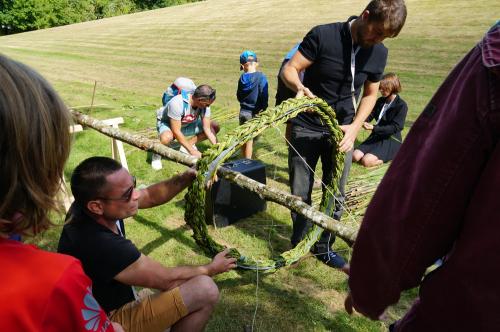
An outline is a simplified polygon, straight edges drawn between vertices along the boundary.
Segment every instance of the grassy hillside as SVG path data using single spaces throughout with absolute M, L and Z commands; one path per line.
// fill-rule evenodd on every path
M 97 87 L 92 115 L 101 119 L 118 116 L 125 117 L 124 129 L 155 137 L 154 111 L 159 105 L 163 89 L 177 76 L 189 76 L 198 84 L 207 83 L 216 87 L 218 98 L 214 105 L 214 117 L 223 124 L 223 134 L 237 125 L 238 105 L 235 96 L 237 80 L 240 75 L 238 57 L 243 49 L 254 49 L 258 54 L 262 69 L 269 78 L 272 97 L 276 86 L 275 76 L 284 53 L 314 25 L 346 19 L 350 15 L 359 14 L 367 2 L 358 0 L 252 0 L 244 2 L 232 0 L 209 0 L 203 2 L 17 35 L 0 37 L 0 52 L 33 66 L 51 81 L 71 107 L 90 105 L 95 80 Z M 221 302 L 208 326 L 209 331 L 241 331 L 248 325 L 259 331 L 377 331 L 386 329 L 386 322 L 373 322 L 358 315 L 350 317 L 343 312 L 343 305 L 347 284 L 344 275 L 326 267 L 311 257 L 306 257 L 294 266 L 270 275 L 258 275 L 254 272 L 232 272 L 216 278 L 221 290 Z M 407 0 L 409 16 L 400 36 L 385 43 L 390 50 L 387 71 L 394 71 L 400 75 L 404 90 L 401 95 L 409 104 L 407 131 L 437 87 L 458 60 L 475 44 L 498 17 L 500 3 L 489 0 Z M 138 216 L 128 221 L 128 234 L 142 252 L 170 265 L 204 263 L 208 260 L 197 247 L 183 221 L 183 202 L 180 194 L 174 201 L 161 207 L 140 212 Z M 237 247 L 245 253 L 267 256 L 288 249 L 291 226 L 288 210 L 270 203 L 266 212 L 230 227 L 210 230 L 218 240 Z M 279 130 L 268 130 L 256 147 L 257 157 L 267 165 L 268 184 L 287 190 L 288 173 L 286 160 L 287 152 Z M 89 130 L 76 134 L 66 176 L 70 175 L 75 165 L 84 158 L 97 154 L 110 156 L 109 139 Z M 130 171 L 139 178 L 139 185 L 146 185 L 181 171 L 184 167 L 165 161 L 162 172 L 153 172 L 146 162 L 146 153 L 127 146 L 126 150 Z M 416 294 L 416 290 L 405 293 L 399 305 L 389 311 L 389 323 L 403 314 Z M 43 247 L 52 250 L 56 247 L 60 226 L 34 240 Z M 350 251 L 340 240 L 335 245 L 346 257 Z M 366 176 L 366 171 L 354 166 L 353 176 Z M 360 211 L 348 211 L 346 219 L 351 222 Z
M 207 82 L 218 88 L 219 96 L 217 105 L 224 110 L 236 112 L 237 103 L 234 97 L 236 81 L 238 77 L 238 55 L 245 48 L 254 49 L 259 56 L 261 68 L 269 77 L 273 88 L 275 75 L 283 54 L 314 25 L 344 19 L 361 11 L 367 1 L 320 1 L 316 0 L 266 1 L 250 1 L 243 3 L 231 0 L 219 1 L 208 1 L 34 32 L 0 38 L 0 51 L 33 65 L 48 77 L 58 88 L 71 106 L 90 104 L 94 80 L 98 80 L 97 103 L 119 106 L 140 103 L 158 104 L 160 91 L 178 75 L 190 76 L 198 83 Z M 390 49 L 390 61 L 387 69 L 400 73 L 406 91 L 404 95 L 411 106 L 413 118 L 451 67 L 480 37 L 493 22 L 500 6 L 493 1 L 469 0 L 439 1 L 435 0 L 408 1 L 409 14 L 407 24 L 398 38 L 385 42 Z

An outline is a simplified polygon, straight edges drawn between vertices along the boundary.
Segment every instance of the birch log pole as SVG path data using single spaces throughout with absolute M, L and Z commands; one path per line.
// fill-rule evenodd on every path
M 240 173 L 222 167 L 218 171 L 218 175 L 240 186 L 258 194 L 262 198 L 279 204 L 305 217 L 313 223 L 327 230 L 332 232 L 344 240 L 347 244 L 352 245 L 355 241 L 358 230 L 359 229 L 345 225 L 317 210 L 302 201 L 297 197 L 281 190 L 267 186 L 245 176 Z M 114 138 L 143 150 L 153 152 L 173 161 L 180 163 L 187 166 L 192 166 L 196 164 L 197 158 L 174 150 L 162 144 L 157 140 L 150 139 L 140 135 L 121 131 L 120 129 L 110 127 L 103 122 L 74 110 L 71 110 L 74 121 L 81 125 L 89 127 L 109 137 Z

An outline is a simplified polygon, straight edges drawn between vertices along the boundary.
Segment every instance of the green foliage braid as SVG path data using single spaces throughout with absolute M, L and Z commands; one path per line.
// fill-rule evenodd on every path
M 337 192 L 338 180 L 342 172 L 344 161 L 344 154 L 337 151 L 337 147 L 343 135 L 335 116 L 333 109 L 323 100 L 319 98 L 305 98 L 289 99 L 276 107 L 270 108 L 235 129 L 223 137 L 218 144 L 214 145 L 204 152 L 202 158 L 197 161 L 198 176 L 189 188 L 185 197 L 186 201 L 185 219 L 187 224 L 192 228 L 195 241 L 204 251 L 207 255 L 214 256 L 225 248 L 213 240 L 208 233 L 205 218 L 205 212 L 204 205 L 199 202 L 205 202 L 206 191 L 205 186 L 206 176 L 215 177 L 216 169 L 246 142 L 254 138 L 268 128 L 277 126 L 307 110 L 312 110 L 316 112 L 327 126 L 331 134 L 332 146 L 332 152 L 334 163 L 333 172 L 330 183 L 326 183 L 327 190 L 324 190 L 319 210 L 331 216 L 333 215 L 334 199 L 333 194 Z M 230 250 L 230 254 L 238 259 L 238 267 L 246 269 L 255 269 L 271 271 L 281 267 L 290 265 L 298 260 L 306 254 L 314 243 L 320 238 L 323 229 L 317 225 L 313 225 L 302 241 L 294 248 L 285 252 L 273 259 L 264 260 L 243 256 L 234 248 Z M 209 171 L 209 166 L 217 159 L 215 170 Z

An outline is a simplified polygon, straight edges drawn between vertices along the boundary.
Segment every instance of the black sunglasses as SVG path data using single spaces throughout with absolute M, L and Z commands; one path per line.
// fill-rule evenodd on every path
M 134 176 L 132 176 L 133 185 L 121 196 L 123 197 L 115 198 L 95 197 L 98 199 L 110 201 L 127 201 L 127 202 L 131 200 L 134 190 L 136 186 L 136 177 Z

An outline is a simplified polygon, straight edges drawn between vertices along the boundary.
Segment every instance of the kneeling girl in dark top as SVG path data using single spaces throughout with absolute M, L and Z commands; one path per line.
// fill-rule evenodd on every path
M 395 73 L 387 73 L 382 79 L 379 90 L 382 95 L 377 101 L 372 112 L 363 125 L 364 129 L 372 131 L 369 137 L 361 144 L 356 149 L 353 153 L 353 161 L 361 163 L 363 166 L 368 167 L 376 166 L 393 159 L 399 148 L 402 142 L 402 138 L 401 133 L 404 126 L 408 108 L 406 103 L 398 94 L 401 90 L 401 85 L 399 79 Z M 375 124 L 369 123 L 375 119 Z

